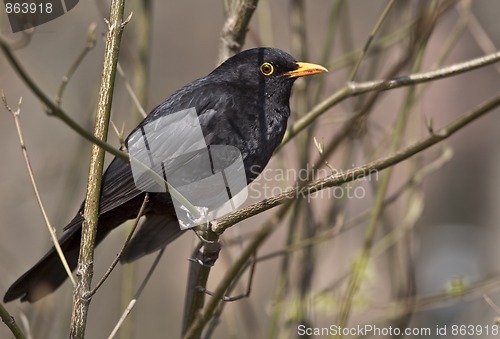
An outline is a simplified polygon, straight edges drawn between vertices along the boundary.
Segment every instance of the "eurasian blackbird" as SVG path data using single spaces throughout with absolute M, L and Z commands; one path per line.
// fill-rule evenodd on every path
M 270 48 L 257 48 L 244 51 L 230 58 L 205 77 L 196 80 L 178 90 L 154 109 L 131 134 L 146 126 L 154 126 L 158 119 L 186 109 L 195 108 L 206 145 L 227 145 L 236 147 L 241 153 L 245 170 L 247 184 L 251 183 L 261 172 L 282 140 L 290 113 L 289 100 L 293 83 L 297 78 L 328 71 L 323 67 L 318 65 L 298 62 L 290 55 L 278 49 Z M 135 185 L 130 164 L 116 157 L 108 167 L 103 176 L 96 244 L 100 243 L 111 230 L 128 220 L 136 218 L 146 193 Z M 164 192 L 151 192 L 144 214 L 145 219 L 139 230 L 126 249 L 122 262 L 129 262 L 161 248 L 183 234 L 174 212 L 172 200 L 169 194 Z M 5 303 L 19 298 L 23 301 L 34 302 L 52 292 L 63 283 L 67 275 L 53 246 L 34 266 L 13 283 L 4 296 Z M 82 215 L 84 207 L 83 202 L 80 210 L 67 226 L 59 241 L 71 269 L 76 269 L 81 237 Z M 155 138 L 162 138 L 163 129 L 154 129 L 148 133 L 153 133 Z

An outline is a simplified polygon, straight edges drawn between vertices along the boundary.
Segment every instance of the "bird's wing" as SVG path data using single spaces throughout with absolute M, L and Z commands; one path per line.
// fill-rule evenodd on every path
M 148 116 L 127 138 L 127 143 L 134 134 L 140 131 L 141 127 L 149 126 L 147 133 L 148 141 L 152 142 L 156 141 L 156 145 L 163 145 L 159 157 L 166 157 L 170 154 L 174 154 L 179 149 L 189 150 L 193 139 L 187 138 L 193 126 L 186 124 L 178 124 L 175 132 L 178 140 L 165 137 L 165 133 L 169 130 L 169 126 L 160 124 L 159 119 L 177 112 L 183 112 L 194 107 L 204 136 L 205 145 L 210 145 L 219 141 L 222 136 L 213 127 L 224 120 L 225 112 L 220 106 L 220 102 L 227 102 L 227 90 L 221 87 L 209 88 L 204 85 L 204 80 L 200 79 L 179 90 L 154 109 Z M 104 214 L 142 194 L 147 188 L 157 184 L 147 173 L 142 176 L 144 183 L 138 188 L 130 165 L 119 158 L 115 158 L 104 173 L 101 192 L 100 215 Z M 185 164 L 192 162 L 196 163 L 199 158 L 205 156 L 203 151 L 192 150 L 188 155 L 184 155 L 184 163 L 178 161 L 170 166 L 171 173 L 179 172 Z M 77 216 L 65 229 L 69 228 L 82 221 Z M 161 173 L 159 168 L 153 168 L 157 173 Z M 207 134 L 206 130 L 213 130 Z M 167 140 L 176 142 L 163 142 Z M 144 147 L 143 152 L 148 152 Z M 82 203 L 81 212 L 84 205 Z
M 106 213 L 138 196 L 143 192 L 137 189 L 132 175 L 130 166 L 122 160 L 118 158 L 114 158 L 103 175 L 99 214 L 101 215 Z M 79 212 L 67 226 L 65 226 L 64 230 L 80 227 L 82 220 L 83 220 L 82 215 L 85 205 L 85 200 L 81 206 Z
M 101 195 L 100 214 L 106 213 L 132 199 L 138 196 L 143 192 L 136 187 L 130 165 L 119 158 L 115 158 L 108 167 L 103 177 L 103 183 Z

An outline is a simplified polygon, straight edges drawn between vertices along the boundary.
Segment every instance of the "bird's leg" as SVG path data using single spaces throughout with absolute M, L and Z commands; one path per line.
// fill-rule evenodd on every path
M 250 269 L 247 286 L 247 289 L 245 293 L 235 296 L 226 296 L 226 295 L 221 298 L 222 301 L 229 302 L 235 301 L 249 297 L 251 293 L 252 286 L 255 269 L 256 266 L 255 253 L 250 264 Z M 215 294 L 214 293 L 200 286 L 197 286 L 197 290 L 208 295 L 212 296 Z M 245 270 L 244 268 L 243 271 Z

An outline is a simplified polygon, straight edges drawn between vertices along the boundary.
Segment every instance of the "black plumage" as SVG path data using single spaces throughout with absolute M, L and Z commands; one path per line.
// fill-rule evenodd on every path
M 151 112 L 131 134 L 146 125 L 155 123 L 160 117 L 191 108 L 196 109 L 206 145 L 227 145 L 236 147 L 241 153 L 245 169 L 247 184 L 251 183 L 266 166 L 275 149 L 280 143 L 285 132 L 287 120 L 290 115 L 289 100 L 293 83 L 297 77 L 314 74 L 326 71 L 323 67 L 314 64 L 298 63 L 288 54 L 278 49 L 266 48 L 257 48 L 242 52 L 230 58 L 208 75 L 192 82 L 174 93 Z M 144 199 L 145 192 L 136 188 L 130 165 L 115 157 L 103 176 L 99 218 L 96 239 L 98 245 L 111 230 L 128 220 L 136 217 Z M 145 220 L 127 248 L 121 261 L 128 262 L 159 249 L 172 241 L 182 234 L 175 215 L 171 198 L 168 193 L 152 192 L 144 214 Z M 23 275 L 9 288 L 4 297 L 4 303 L 20 298 L 24 301 L 33 302 L 50 293 L 63 283 L 67 276 L 53 247 L 40 261 Z M 71 268 L 76 269 L 80 243 L 83 203 L 78 213 L 66 227 L 59 241 Z M 152 131 L 149 137 L 162 139 L 164 131 L 160 129 Z

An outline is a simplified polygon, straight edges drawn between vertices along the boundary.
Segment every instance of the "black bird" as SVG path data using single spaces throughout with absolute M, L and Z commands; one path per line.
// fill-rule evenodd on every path
M 162 117 L 190 108 L 195 108 L 206 145 L 227 145 L 236 147 L 241 153 L 245 170 L 247 184 L 251 183 L 261 172 L 282 140 L 290 113 L 289 100 L 293 83 L 297 78 L 328 71 L 320 65 L 297 62 L 289 54 L 278 49 L 268 48 L 256 48 L 244 51 L 230 58 L 205 77 L 194 81 L 175 92 L 148 115 L 130 135 L 149 124 L 153 125 Z M 96 244 L 100 243 L 109 232 L 127 220 L 136 218 L 146 193 L 135 186 L 130 164 L 116 157 L 108 167 L 103 176 Z M 161 248 L 183 234 L 174 212 L 172 200 L 167 192 L 151 192 L 144 214 L 145 221 L 126 249 L 122 262 L 129 262 Z M 34 302 L 52 292 L 63 283 L 67 275 L 53 246 L 34 266 L 13 283 L 4 296 L 5 303 L 19 298 L 23 301 Z M 83 203 L 77 214 L 67 226 L 59 241 L 71 269 L 76 269 L 81 237 Z M 157 139 L 162 137 L 162 128 L 151 131 Z

